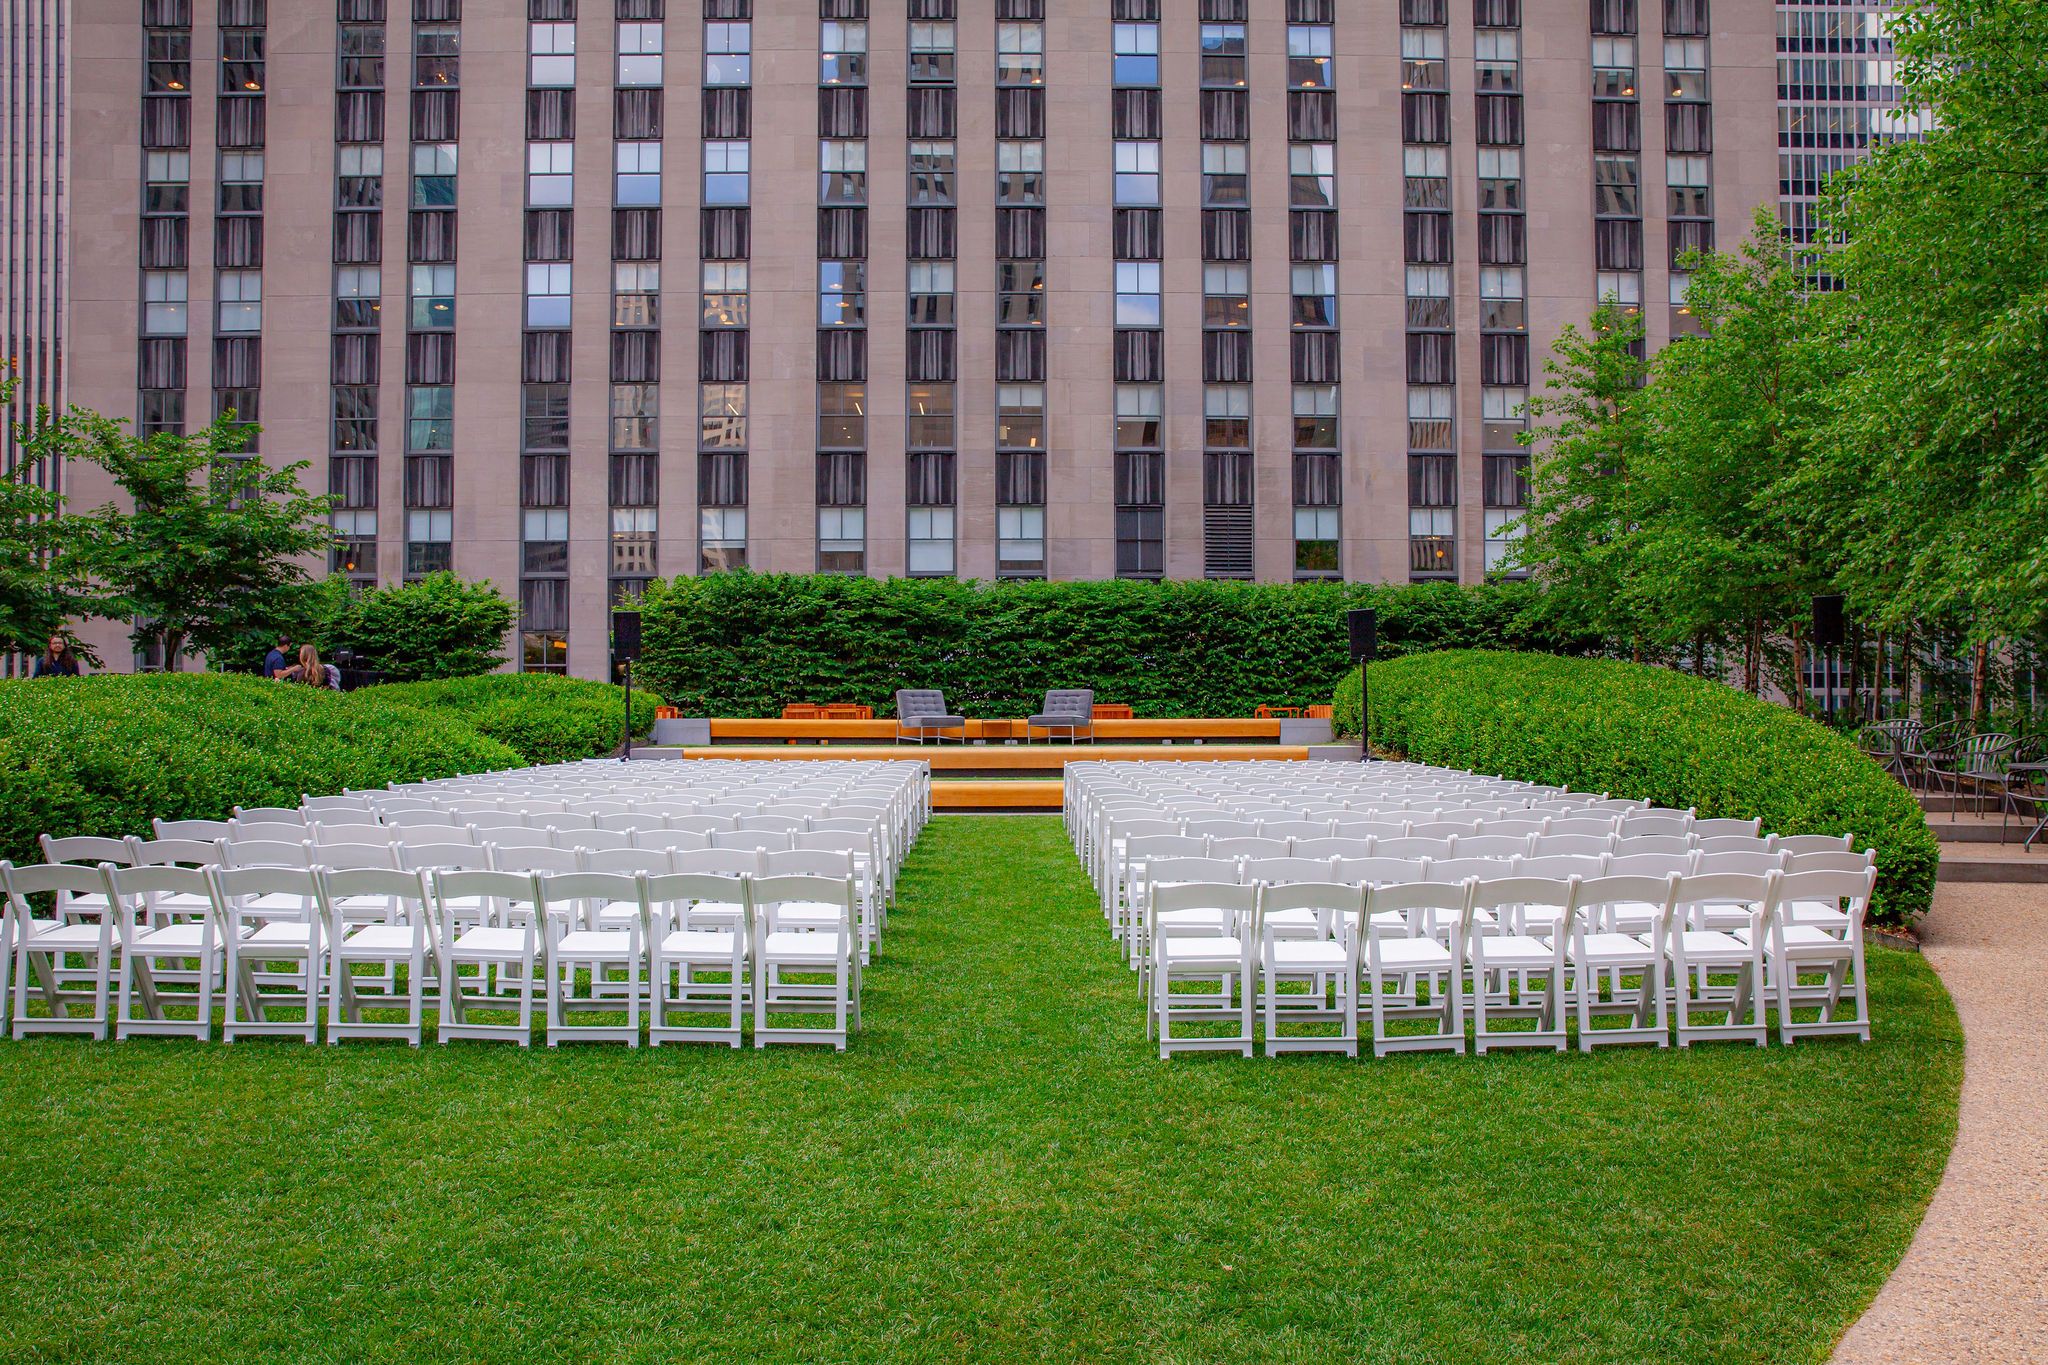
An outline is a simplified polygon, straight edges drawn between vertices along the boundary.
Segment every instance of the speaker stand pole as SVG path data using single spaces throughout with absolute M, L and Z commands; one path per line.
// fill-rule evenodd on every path
M 1370 751 L 1369 711 L 1367 681 L 1368 663 L 1361 660 L 1360 667 L 1361 699 L 1361 762 L 1373 761 Z
M 631 696 L 631 659 L 622 663 L 623 673 L 625 713 L 624 722 L 623 748 L 621 762 L 631 761 L 632 753 Z

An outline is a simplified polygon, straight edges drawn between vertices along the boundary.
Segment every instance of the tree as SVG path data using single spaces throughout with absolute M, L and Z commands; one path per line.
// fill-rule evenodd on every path
M 330 654 L 341 646 L 355 650 L 366 665 L 392 681 L 410 681 L 469 676 L 490 672 L 505 661 L 504 644 L 516 616 L 516 607 L 487 580 L 469 583 L 443 571 L 408 584 L 352 594 L 322 632 Z
M 48 412 L 38 412 L 37 420 L 17 426 L 18 455 L 14 466 L 0 472 L 0 648 L 35 653 L 84 607 L 84 589 L 65 550 L 68 527 L 60 518 L 63 496 L 37 482 L 38 474 L 51 468 L 41 434 Z M 16 376 L 0 377 L 0 409 L 11 407 L 17 387 Z
M 251 432 L 228 412 L 194 435 L 133 435 L 122 423 L 77 407 L 42 429 L 50 454 L 93 463 L 105 470 L 131 503 L 126 509 L 112 505 L 66 516 L 78 563 L 104 594 L 98 612 L 136 619 L 132 637 L 140 647 L 160 646 L 166 667 L 175 669 L 186 649 L 203 650 L 216 668 L 243 658 L 252 642 L 281 629 L 302 632 L 322 617 L 331 589 L 310 575 L 304 561 L 325 553 L 333 538 L 328 521 L 332 497 L 306 494 L 297 481 L 305 461 L 272 469 L 257 455 L 241 453 Z
M 1568 323 L 1545 364 L 1545 391 L 1527 402 L 1532 425 L 1523 442 L 1537 449 L 1531 461 L 1526 513 L 1519 519 L 1510 563 L 1539 572 L 1546 589 L 1539 600 L 1548 618 L 1573 630 L 1634 643 L 1643 635 L 1628 586 L 1635 520 L 1633 490 L 1650 431 L 1642 389 L 1646 374 L 1641 316 L 1609 300 L 1596 309 L 1585 332 Z

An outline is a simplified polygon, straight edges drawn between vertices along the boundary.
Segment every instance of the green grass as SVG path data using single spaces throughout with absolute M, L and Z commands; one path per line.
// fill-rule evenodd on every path
M 428 1047 L 44 1039 L 0 1044 L 0 1355 L 18 1360 L 1109 1362 L 1801 1361 L 1822 1359 L 1904 1250 L 1953 1138 L 1962 1047 L 1948 998 L 1917 955 L 1872 951 L 1876 1042 L 1463 1058 L 1157 1058 L 1143 1041 L 1138 996 L 1053 817 L 948 817 L 932 824 L 907 869 L 882 959 L 867 976 L 866 1029 L 849 1052 Z

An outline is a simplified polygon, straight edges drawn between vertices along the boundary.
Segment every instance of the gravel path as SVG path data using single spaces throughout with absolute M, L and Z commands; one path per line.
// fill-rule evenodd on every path
M 1974 1365 L 2048 1361 L 2048 885 L 1942 884 L 1922 928 L 1926 954 L 1954 999 L 1966 1035 L 1958 1141 L 1927 1214 L 1902 1261 L 1863 1317 L 1845 1335 L 1832 1359 L 1839 1365 L 1939 1362 Z

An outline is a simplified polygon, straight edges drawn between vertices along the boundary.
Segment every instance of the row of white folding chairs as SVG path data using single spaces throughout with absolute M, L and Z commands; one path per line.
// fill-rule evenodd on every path
M 268 1034 L 317 1041 L 324 1004 L 328 1042 L 350 1037 L 394 1037 L 418 1046 L 429 1007 L 438 1013 L 440 1037 L 530 1041 L 536 1004 L 544 1011 L 546 1042 L 612 1040 L 638 1046 L 644 1012 L 650 1041 L 713 1041 L 740 1047 L 744 1015 L 751 1006 L 754 1042 L 825 1042 L 841 1050 L 859 1021 L 860 960 L 853 948 L 858 892 L 852 878 L 810 873 L 517 872 L 478 868 L 436 869 L 41 865 L 21 868 L 2 862 L 14 1032 L 211 1037 L 218 1003 L 223 1041 Z M 95 916 L 34 916 L 34 897 L 101 901 Z M 770 1022 L 771 1013 L 830 1016 L 823 1029 Z M 624 1017 L 624 1022 L 575 1023 L 594 1012 Z M 85 970 L 61 970 L 65 958 L 85 960 Z M 365 1009 L 400 1016 L 366 1020 Z
M 1116 864 L 1102 884 L 1102 906 L 1114 933 L 1121 933 L 1130 916 L 1134 887 L 1142 882 L 1148 861 L 1160 857 L 1399 859 L 1496 859 L 1569 856 L 1614 857 L 1667 854 L 1696 864 L 1700 858 L 1753 855 L 1768 859 L 1808 853 L 1848 852 L 1853 842 L 1850 836 L 1723 836 L 1703 841 L 1686 836 L 1637 836 L 1630 838 L 1552 834 L 1346 839 L 1276 840 L 1159 833 L 1133 833 L 1119 844 Z
M 1385 832 L 1371 827 L 1392 824 L 1519 822 L 1537 828 L 1560 823 L 1577 832 L 1589 832 L 1596 821 L 1609 830 L 1627 822 L 1641 826 L 1639 832 L 1673 832 L 1688 829 L 1697 821 L 1692 812 L 1574 808 L 1547 809 L 1490 803 L 1460 805 L 1441 802 L 1364 808 L 1337 812 L 1282 806 L 1238 807 L 1177 805 L 1144 798 L 1119 798 L 1091 804 L 1077 813 L 1070 835 L 1085 861 L 1091 856 L 1114 821 L 1140 819 L 1246 825 L 1273 823 L 1326 826 L 1323 833 L 1342 834 L 1364 826 L 1359 832 Z M 1739 832 L 1733 825 L 1719 832 Z
M 1192 882 L 1157 887 L 1160 928 L 1150 955 L 1146 1036 L 1157 1034 L 1162 1059 L 1179 1050 L 1229 1050 L 1252 1056 L 1262 1015 L 1265 1051 L 1359 1051 L 1362 1014 L 1370 1016 L 1372 1051 L 1466 1050 L 1468 1021 L 1475 1051 L 1521 1046 L 1567 1049 L 1572 1016 L 1582 1052 L 1609 1043 L 1669 1044 L 1721 1039 L 1766 1044 L 1773 1006 L 1781 1042 L 1828 1035 L 1870 1038 L 1862 927 L 1875 879 L 1875 868 L 1831 871 L 1546 877 L 1516 875 L 1376 884 Z M 1784 910 L 1792 903 L 1824 904 L 1843 919 L 1845 932 L 1835 935 L 1795 922 Z M 1532 904 L 1554 911 L 1543 929 L 1526 928 L 1518 913 Z M 1645 916 L 1640 929 L 1613 928 L 1623 910 Z M 1400 1020 L 1427 1021 L 1425 1033 L 1395 1032 Z M 1716 928 L 1694 927 L 1733 914 L 1741 920 Z M 1311 1035 L 1285 1031 L 1305 1024 L 1323 1029 Z M 1515 1018 L 1530 1022 L 1525 1030 L 1499 1027 Z M 1366 930 L 1390 922 L 1402 932 Z M 1596 1022 L 1619 1015 L 1618 1028 Z
M 547 831 L 492 831 L 482 839 L 474 831 L 413 829 L 393 832 L 421 836 L 413 839 L 312 841 L 153 840 L 42 836 L 47 863 L 109 863 L 119 866 L 220 864 L 232 868 L 266 866 L 425 870 L 459 868 L 554 874 L 575 872 L 749 875 L 792 874 L 851 875 L 856 882 L 860 955 L 868 961 L 886 928 L 890 903 L 888 872 L 866 835 L 818 832 L 795 836 L 730 836 L 731 844 L 682 843 L 700 838 L 664 831 L 634 845 L 597 848 L 572 838 L 559 842 L 514 842 L 518 834 L 548 835 Z M 100 908 L 99 902 L 59 908 L 74 911 Z

